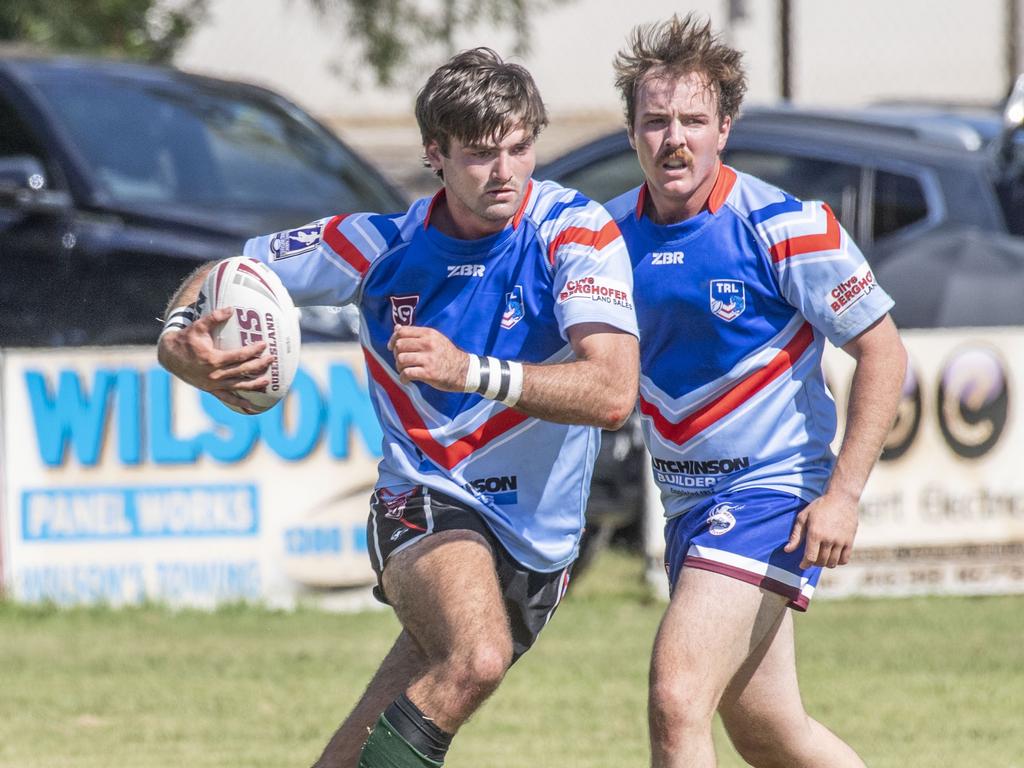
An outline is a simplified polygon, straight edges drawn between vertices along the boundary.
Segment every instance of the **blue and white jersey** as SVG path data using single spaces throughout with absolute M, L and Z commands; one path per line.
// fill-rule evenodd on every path
M 505 230 L 481 240 L 463 241 L 446 236 L 430 225 L 431 209 L 442 194 L 419 200 L 404 215 L 355 214 L 320 220 L 305 227 L 249 240 L 243 252 L 266 263 L 279 275 L 297 305 L 337 305 L 355 301 L 362 315 L 361 338 L 371 395 L 384 435 L 378 485 L 392 490 L 419 484 L 456 498 L 479 511 L 500 541 L 521 564 L 544 573 L 561 569 L 576 557 L 600 430 L 546 422 L 475 394 L 443 392 L 421 383 L 401 384 L 388 343 L 396 324 L 432 327 L 467 352 L 536 364 L 565 362 L 574 358 L 566 333 L 571 326 L 592 321 L 637 334 L 629 259 L 617 227 L 603 208 L 581 195 L 551 182 L 531 182 L 519 212 Z
M 714 492 L 761 488 L 783 491 L 810 501 L 822 494 L 835 461 L 830 446 L 836 427 L 835 405 L 826 387 L 820 362 L 826 337 L 837 346 L 845 345 L 887 313 L 893 302 L 877 283 L 863 256 L 824 202 L 802 202 L 773 186 L 723 165 L 705 211 L 683 222 L 661 227 L 643 215 L 647 187 L 636 188 L 611 202 L 607 208 L 618 223 L 630 251 L 642 344 L 639 412 L 667 517 L 679 515 Z

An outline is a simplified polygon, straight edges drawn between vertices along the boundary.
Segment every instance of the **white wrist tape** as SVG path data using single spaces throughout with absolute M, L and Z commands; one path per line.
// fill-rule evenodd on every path
M 161 338 L 167 333 L 171 331 L 178 331 L 186 329 L 198 319 L 198 314 L 193 304 L 176 308 L 169 313 L 164 322 L 164 325 L 159 338 Z
M 470 355 L 464 391 L 477 393 L 488 399 L 499 401 L 510 407 L 514 407 L 522 395 L 524 374 L 522 363 L 502 360 L 489 356 Z
M 474 354 L 468 354 L 469 361 L 466 379 L 464 386 L 464 392 L 476 392 L 480 384 L 481 370 L 480 357 Z

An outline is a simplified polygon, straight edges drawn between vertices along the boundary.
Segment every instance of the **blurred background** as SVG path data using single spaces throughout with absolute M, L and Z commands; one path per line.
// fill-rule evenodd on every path
M 633 25 L 694 10 L 745 53 L 751 89 L 724 159 L 803 198 L 828 201 L 891 295 L 911 361 L 897 418 L 864 495 L 854 562 L 824 575 L 818 595 L 814 610 L 800 618 L 801 670 L 807 701 L 878 768 L 967 764 L 1022 768 L 1024 533 L 1024 92 L 1024 0 L 695 0 L 684 7 L 648 0 L 1 0 L 0 9 L 0 593 L 0 767 L 308 764 L 398 631 L 391 614 L 371 611 L 365 518 L 381 437 L 367 391 L 353 310 L 303 309 L 303 362 L 286 403 L 252 419 L 169 378 L 155 361 L 154 347 L 167 297 L 196 264 L 236 253 L 251 235 L 300 228 L 318 217 L 355 210 L 398 211 L 438 183 L 423 167 L 412 102 L 427 73 L 458 49 L 485 44 L 526 64 L 540 83 L 552 120 L 538 145 L 538 177 L 557 179 L 604 202 L 642 180 L 625 136 L 610 63 Z M 582 556 L 564 613 L 459 741 L 451 766 L 621 766 L 645 763 L 644 668 L 665 592 L 660 507 L 635 420 L 604 438 L 594 478 Z M 841 414 L 850 390 L 851 361 L 829 349 L 824 369 Z M 743 765 L 717 731 L 723 767 Z M 358 611 L 333 617 L 307 606 Z
M 857 106 L 881 101 L 906 100 L 953 104 L 992 105 L 1003 100 L 1021 67 L 1022 23 L 1020 0 L 908 0 L 898 3 L 875 0 L 817 3 L 807 0 L 697 0 L 679 8 L 657 0 L 521 0 L 513 4 L 487 0 L 260 0 L 125 0 L 64 4 L 50 0 L 7 0 L 0 11 L 0 39 L 65 51 L 79 51 L 172 62 L 186 70 L 266 85 L 295 101 L 369 152 L 395 182 L 417 192 L 430 178 L 418 170 L 418 138 L 411 116 L 412 101 L 425 73 L 460 48 L 484 44 L 518 58 L 533 72 L 552 111 L 552 126 L 539 147 L 543 160 L 620 123 L 618 97 L 613 88 L 610 62 L 633 25 L 662 19 L 667 13 L 694 11 L 707 15 L 731 43 L 744 50 L 750 81 L 749 104 L 785 101 L 814 106 Z

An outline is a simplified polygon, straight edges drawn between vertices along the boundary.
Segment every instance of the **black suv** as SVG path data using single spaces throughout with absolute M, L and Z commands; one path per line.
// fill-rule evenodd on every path
M 318 217 L 351 210 L 400 211 L 408 203 L 379 173 L 301 109 L 273 92 L 249 85 L 190 75 L 171 69 L 96 60 L 0 56 L 0 333 L 0 347 L 153 343 L 161 326 L 154 318 L 181 279 L 202 261 L 236 254 L 248 235 L 299 226 Z M 304 338 L 351 338 L 351 329 L 334 314 L 305 313 Z

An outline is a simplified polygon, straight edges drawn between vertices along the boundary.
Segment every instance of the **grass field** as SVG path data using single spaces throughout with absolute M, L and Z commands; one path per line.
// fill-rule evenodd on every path
M 0 765 L 4 768 L 87 768 L 179 766 L 308 766 L 361 689 L 398 629 L 389 611 L 336 616 L 305 609 L 290 614 L 239 606 L 214 612 L 173 612 L 158 608 L 61 610 L 0 604 Z M 797 621 L 802 686 L 808 709 L 853 744 L 873 768 L 969 766 L 1024 768 L 1024 596 L 984 598 L 820 601 Z M 458 736 L 447 764 L 451 768 L 642 768 L 648 761 L 644 709 L 647 656 L 663 605 L 650 599 L 642 584 L 639 558 L 607 552 L 578 584 L 536 648 L 511 671 L 501 689 Z M 722 767 L 744 765 L 718 733 Z

